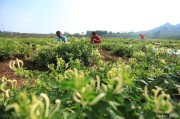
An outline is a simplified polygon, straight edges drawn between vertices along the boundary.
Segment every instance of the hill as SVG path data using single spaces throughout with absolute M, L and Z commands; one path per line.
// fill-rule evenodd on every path
M 169 23 L 166 23 L 156 28 L 150 30 L 138 32 L 138 33 L 142 33 L 146 35 L 146 37 L 155 38 L 161 38 L 176 39 L 180 39 L 180 24 L 173 25 Z

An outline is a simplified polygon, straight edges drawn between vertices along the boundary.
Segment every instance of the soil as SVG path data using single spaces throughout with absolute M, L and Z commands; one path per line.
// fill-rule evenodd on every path
M 102 55 L 102 60 L 106 61 L 110 61 L 114 62 L 119 61 L 125 62 L 127 65 L 129 63 L 129 59 L 127 58 L 122 58 L 115 55 L 110 51 L 105 49 L 101 49 L 100 51 L 101 57 Z
M 17 85 L 18 87 L 23 85 L 23 83 L 25 80 L 16 75 L 15 75 L 13 70 L 9 68 L 9 64 L 10 60 L 9 59 L 7 60 L 1 61 L 0 64 L 0 78 L 2 78 L 4 76 L 9 79 L 12 80 L 14 79 L 17 80 L 18 84 Z
M 17 75 L 16 76 L 13 70 L 9 68 L 9 63 L 11 60 L 15 60 L 17 58 L 23 61 L 24 62 L 24 66 L 23 67 L 28 70 L 37 70 L 42 71 L 46 71 L 49 69 L 46 67 L 37 67 L 35 63 L 34 62 L 26 61 L 23 56 L 17 56 L 19 55 L 15 56 L 14 56 L 6 58 L 5 59 L 0 61 L 0 81 L 3 76 L 4 76 L 9 79 L 12 80 L 14 79 L 17 80 L 17 86 L 19 87 L 25 85 L 25 81 L 26 81 L 24 78 Z M 34 82 L 33 80 L 32 83 Z

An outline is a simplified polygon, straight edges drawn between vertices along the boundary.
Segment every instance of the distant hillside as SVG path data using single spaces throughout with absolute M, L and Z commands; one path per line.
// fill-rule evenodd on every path
M 147 31 L 142 31 L 137 33 L 142 33 L 146 35 L 146 37 L 155 38 L 161 38 L 176 39 L 180 39 L 180 24 L 175 25 L 169 24 L 171 23 L 167 23 L 158 27 Z

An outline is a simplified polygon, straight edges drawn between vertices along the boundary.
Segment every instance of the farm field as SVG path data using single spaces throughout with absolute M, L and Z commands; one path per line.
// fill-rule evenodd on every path
M 103 38 L 100 49 L 95 45 L 89 43 L 89 37 L 78 38 L 69 36 L 67 44 L 61 43 L 55 43 L 55 39 L 51 38 L 6 38 L 0 37 L 0 118 L 3 119 L 145 119 L 180 118 L 180 55 L 178 50 L 180 50 L 180 40 L 161 40 L 155 39 L 142 42 L 138 39 Z

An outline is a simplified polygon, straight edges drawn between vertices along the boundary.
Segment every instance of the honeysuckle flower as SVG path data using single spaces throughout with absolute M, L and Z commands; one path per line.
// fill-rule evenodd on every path
M 162 90 L 162 88 L 157 87 L 156 91 L 155 89 L 153 89 L 154 95 L 155 107 L 154 111 L 155 109 L 155 112 L 162 113 L 171 113 L 173 109 L 173 107 L 170 101 L 170 95 L 167 94 L 163 91 Z M 161 91 L 161 94 L 158 93 L 160 93 Z
M 160 59 L 159 61 L 164 64 L 165 64 L 165 60 L 164 59 Z
M 100 87 L 100 80 L 99 76 L 96 75 L 97 84 L 96 91 L 99 91 Z
M 105 91 L 103 92 L 108 92 L 108 89 L 106 85 L 102 83 L 101 85 L 103 90 Z
M 0 102 L 3 101 L 5 96 L 4 97 L 4 93 L 3 93 L 1 94 L 0 95 Z
M 8 110 L 13 108 L 17 114 L 18 113 L 20 112 L 20 108 L 18 104 L 16 103 L 8 105 L 7 105 L 5 110 L 7 111 Z
M 90 80 L 90 82 L 89 82 L 92 89 L 96 88 L 95 87 L 95 81 L 94 80 Z
M 84 86 L 81 90 L 81 93 L 83 93 L 87 90 L 86 89 Z
M 7 82 L 3 82 L 0 86 L 1 91 L 5 92 L 7 89 L 5 89 L 7 85 Z
M 22 68 L 24 64 L 22 60 L 19 60 L 17 57 L 16 60 L 11 60 L 9 63 L 9 68 L 10 68 L 15 71 L 18 69 L 16 68 Z M 17 63 L 17 67 L 15 66 Z
M 158 95 L 158 93 L 163 89 L 161 88 L 156 86 L 157 89 L 155 90 L 156 89 L 151 90 L 154 92 L 154 98 L 157 99 Z
M 114 68 L 114 67 L 109 71 L 108 71 L 107 75 L 108 79 L 112 79 L 111 78 L 116 76 L 117 74 L 117 68 Z
M 77 94 L 77 93 L 76 91 L 73 95 L 73 100 L 76 102 L 81 104 L 81 100 L 79 100 L 83 97 L 82 96 Z M 77 98 L 77 96 L 78 96 L 78 97 Z
M 60 99 L 56 99 L 55 102 L 58 106 L 59 105 L 61 104 L 61 100 Z
M 59 108 L 61 104 L 61 100 L 59 99 L 57 99 L 55 100 L 56 106 L 52 112 L 50 113 L 49 118 L 51 118 Z
M 148 93 L 147 86 L 145 86 L 144 89 L 144 95 L 148 101 L 149 100 L 150 100 Z
M 2 78 L 2 82 L 0 86 L 0 91 L 4 92 L 3 93 L 3 97 L 2 101 L 5 97 L 8 98 L 10 97 L 10 93 L 11 89 L 14 89 L 16 87 L 17 83 L 17 81 L 15 80 L 11 80 L 7 79 L 4 75 Z
M 89 104 L 92 105 L 96 104 L 98 102 L 104 97 L 105 97 L 106 93 L 102 93 L 100 94 L 93 99 Z
M 123 80 L 122 76 L 118 77 L 117 77 L 113 79 L 115 83 L 116 82 L 117 82 L 117 86 L 116 87 L 113 91 L 114 94 L 119 94 L 122 90 L 123 84 Z
M 47 95 L 43 93 L 41 93 L 40 96 L 44 99 L 46 103 L 45 116 L 46 117 L 48 117 L 49 111 L 49 99 Z
M 7 97 L 11 97 L 9 95 L 9 91 L 11 90 L 7 89 L 5 92 L 5 96 Z
M 33 119 L 33 118 L 38 119 L 37 116 L 41 115 L 40 114 L 39 110 L 37 110 L 37 109 L 39 105 L 40 104 L 36 103 L 31 106 L 30 114 L 30 118 Z

